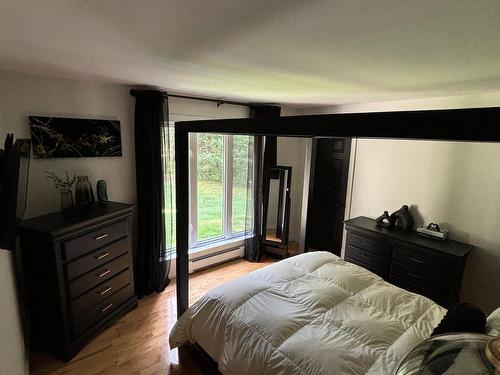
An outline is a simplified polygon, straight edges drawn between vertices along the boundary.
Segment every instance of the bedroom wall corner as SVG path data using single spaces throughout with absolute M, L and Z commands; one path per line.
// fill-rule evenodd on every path
M 476 247 L 469 257 L 465 270 L 461 296 L 464 301 L 476 304 L 488 312 L 500 305 L 500 287 L 498 273 L 500 266 L 500 233 L 498 229 L 500 222 L 500 167 L 493 161 L 500 160 L 500 145 L 491 143 L 472 143 L 424 141 L 358 139 L 351 212 L 353 217 L 362 215 L 375 218 L 385 210 L 394 211 L 404 204 L 409 204 L 415 220 L 415 226 L 436 222 L 450 231 L 450 238 L 472 244 Z
M 110 158 L 31 159 L 28 197 L 25 218 L 31 217 L 59 210 L 60 206 L 60 199 L 57 191 L 45 176 L 44 171 L 53 171 L 58 174 L 63 174 L 66 169 L 70 173 L 88 176 L 95 189 L 95 184 L 98 179 L 107 180 L 110 200 L 135 203 L 135 162 L 133 120 L 133 98 L 129 95 L 129 86 L 107 83 L 99 83 L 92 81 L 82 81 L 0 71 L 0 138 L 3 139 L 8 132 L 12 133 L 19 138 L 30 138 L 28 115 L 47 115 L 83 118 L 120 119 L 123 156 Z
M 467 261 L 461 293 L 462 300 L 476 304 L 488 313 L 500 306 L 500 284 L 499 280 L 500 256 L 500 169 L 496 160 L 500 160 L 500 144 L 486 143 L 471 143 L 404 140 L 358 139 L 354 159 L 352 153 L 349 177 L 352 185 L 346 201 L 346 218 L 361 216 L 376 218 L 385 210 L 396 210 L 403 204 L 412 204 L 417 225 L 436 221 L 450 231 L 450 238 L 469 243 L 476 247 Z M 499 106 L 500 92 L 459 97 L 428 99 L 424 100 L 352 104 L 309 109 L 304 110 L 302 114 L 318 114 L 461 108 L 488 107 Z

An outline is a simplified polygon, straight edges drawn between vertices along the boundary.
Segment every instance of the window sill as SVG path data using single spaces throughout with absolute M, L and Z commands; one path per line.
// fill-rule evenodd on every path
M 238 246 L 244 244 L 245 239 L 252 237 L 252 235 L 243 235 L 234 238 L 221 240 L 203 244 L 195 247 L 190 247 L 188 252 L 189 256 L 189 260 L 197 259 L 197 258 L 206 256 L 216 252 Z M 175 260 L 177 256 L 176 252 L 174 251 L 170 258 L 171 262 Z
M 200 245 L 189 249 L 189 260 L 195 259 L 199 257 L 203 257 L 212 253 L 227 249 L 233 247 L 239 246 L 244 244 L 245 239 L 250 236 L 241 236 L 239 237 L 212 242 Z
M 214 255 L 217 253 L 225 252 L 226 250 L 240 246 L 244 244 L 246 238 L 250 238 L 252 236 L 248 235 L 249 236 L 242 236 L 235 238 L 214 242 L 200 246 L 195 247 L 189 249 L 189 262 L 202 258 Z M 176 276 L 176 254 L 174 253 L 171 258 L 171 266 L 169 274 L 169 278 L 172 279 Z

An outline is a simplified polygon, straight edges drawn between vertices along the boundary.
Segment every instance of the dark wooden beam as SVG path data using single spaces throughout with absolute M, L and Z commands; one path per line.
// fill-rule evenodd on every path
M 177 256 L 176 263 L 176 282 L 177 304 L 177 312 L 179 317 L 188 307 L 189 303 L 188 254 L 189 242 L 189 184 L 189 154 L 188 133 L 183 131 L 179 131 L 176 126 L 175 133 L 175 156 L 176 178 L 176 228 L 176 252 Z
M 325 137 L 387 138 L 458 141 L 500 142 L 500 107 L 489 108 L 389 112 L 365 113 L 357 113 L 269 118 L 222 119 L 213 120 L 176 122 L 175 126 L 177 234 L 177 307 L 179 316 L 187 309 L 189 301 L 188 290 L 188 259 L 189 207 L 188 164 L 189 158 L 188 133 L 212 133 L 312 137 L 316 136 Z
M 500 107 L 487 108 L 447 110 L 363 113 L 357 113 L 269 118 L 221 119 L 200 121 L 178 122 L 186 132 L 195 132 L 289 136 L 301 136 L 305 137 L 320 136 L 375 138 L 430 139 L 434 140 L 483 141 L 500 142 Z

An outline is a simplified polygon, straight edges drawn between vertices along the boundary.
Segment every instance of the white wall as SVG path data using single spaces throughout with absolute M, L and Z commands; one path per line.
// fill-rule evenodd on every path
M 362 103 L 358 103 L 318 107 L 314 108 L 306 108 L 300 111 L 300 115 L 318 114 L 341 113 L 370 112 L 393 111 L 419 110 L 436 109 L 480 108 L 481 107 L 498 107 L 500 104 L 500 92 L 493 92 L 476 95 L 467 95 L 451 97 L 442 97 L 414 100 L 406 100 L 382 102 Z
M 188 121 L 198 119 L 212 119 L 235 118 L 247 118 L 249 114 L 249 107 L 244 106 L 224 104 L 219 107 L 218 108 L 216 103 L 203 101 L 199 101 L 173 97 L 168 98 L 170 121 Z
M 133 123 L 133 99 L 130 95 L 128 87 L 117 85 L 92 83 L 11 73 L 0 72 L 0 139 L 4 139 L 5 133 L 12 132 L 17 137 L 30 138 L 28 119 L 27 115 L 45 115 L 109 119 L 119 119 L 121 127 L 123 156 L 114 158 L 50 159 L 32 159 L 30 168 L 29 189 L 26 218 L 58 210 L 60 205 L 58 192 L 45 176 L 44 171 L 53 171 L 61 175 L 66 169 L 70 173 L 88 176 L 93 185 L 101 178 L 107 181 L 109 198 L 116 201 L 135 202 L 135 170 L 132 121 Z
M 488 312 L 500 305 L 500 206 L 500 144 L 401 140 L 359 139 L 354 141 L 355 146 L 349 176 L 352 181 L 352 193 L 350 197 L 350 218 L 362 215 L 375 218 L 385 210 L 392 212 L 404 204 L 410 205 L 417 225 L 436 221 L 450 231 L 450 238 L 470 243 L 476 247 L 468 259 L 461 294 L 463 300 L 477 304 Z M 500 95 L 480 95 L 477 96 L 380 103 L 355 104 L 306 110 L 302 114 L 392 111 L 403 110 L 461 108 L 499 106 Z

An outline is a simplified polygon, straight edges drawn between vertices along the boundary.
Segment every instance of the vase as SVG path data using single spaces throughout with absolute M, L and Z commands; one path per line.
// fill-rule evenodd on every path
M 68 190 L 62 190 L 60 191 L 61 199 L 61 209 L 64 211 L 70 209 L 74 206 L 73 195 L 71 190 L 67 189 Z
M 77 206 L 85 206 L 90 204 L 94 202 L 94 197 L 92 187 L 88 179 L 88 176 L 77 176 L 77 182 L 75 188 L 75 199 Z
M 107 186 L 106 181 L 100 179 L 97 183 L 97 193 L 98 201 L 100 206 L 106 206 L 108 203 Z
M 395 223 L 395 219 L 388 214 L 388 211 L 384 211 L 384 213 L 376 219 L 376 225 L 384 228 L 388 228 L 392 227 Z
M 395 221 L 395 225 L 400 227 L 404 230 L 408 230 L 412 229 L 413 223 L 413 218 L 411 214 L 407 205 L 403 205 L 400 209 L 390 215 L 390 218 Z

